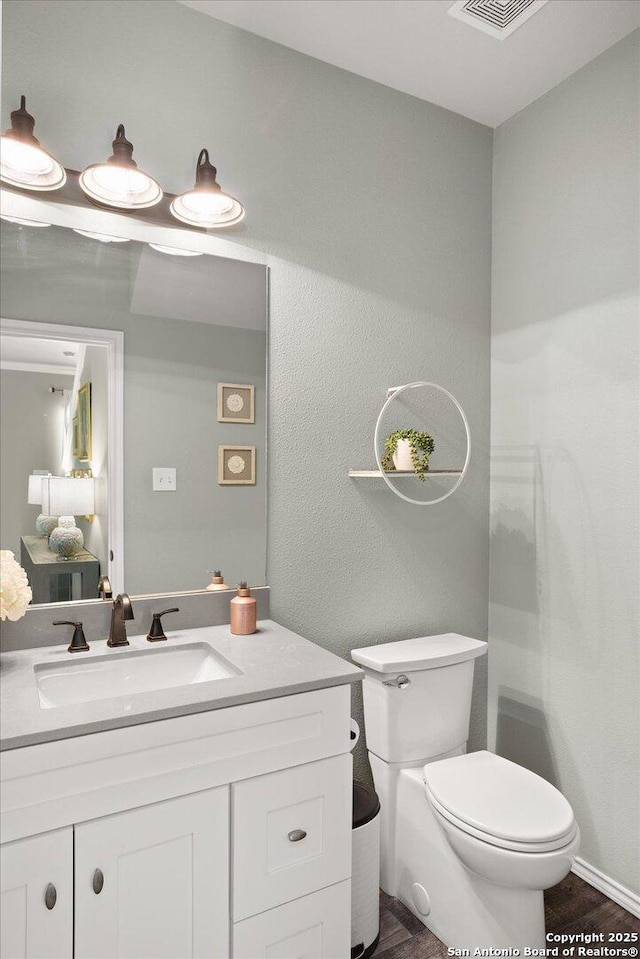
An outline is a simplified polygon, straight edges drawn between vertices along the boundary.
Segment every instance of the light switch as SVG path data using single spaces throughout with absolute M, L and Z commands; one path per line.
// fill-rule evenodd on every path
M 176 491 L 176 468 L 152 468 L 153 478 L 153 491 Z

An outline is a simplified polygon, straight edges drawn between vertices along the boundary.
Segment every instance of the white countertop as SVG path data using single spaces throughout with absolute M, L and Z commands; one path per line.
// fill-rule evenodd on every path
M 129 637 L 129 646 L 109 650 L 105 641 L 93 642 L 89 652 L 70 655 L 65 644 L 7 652 L 0 655 L 0 749 L 6 750 L 133 725 L 360 681 L 362 671 L 335 655 L 270 620 L 258 622 L 258 632 L 248 636 L 233 636 L 228 625 L 167 632 L 167 643 L 157 644 L 164 648 L 193 642 L 197 631 L 197 642 L 207 642 L 243 672 L 239 675 L 212 681 L 49 708 L 41 707 L 36 685 L 34 667 L 40 664 L 50 665 L 107 655 L 118 656 L 127 651 L 138 650 L 152 656 L 156 647 L 148 643 L 144 635 Z

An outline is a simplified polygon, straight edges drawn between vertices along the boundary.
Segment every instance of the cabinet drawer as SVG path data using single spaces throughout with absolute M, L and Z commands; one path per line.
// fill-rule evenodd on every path
M 284 770 L 234 784 L 232 788 L 233 834 L 233 920 L 242 920 L 350 877 L 351 871 L 351 847 L 352 761 L 350 753 Z
M 233 928 L 233 959 L 347 959 L 350 954 L 350 920 L 351 882 L 347 880 L 235 924 Z

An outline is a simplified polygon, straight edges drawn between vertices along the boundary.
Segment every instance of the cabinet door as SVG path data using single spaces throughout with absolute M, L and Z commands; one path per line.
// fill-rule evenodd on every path
M 235 924 L 233 928 L 233 959 L 349 959 L 351 932 L 350 925 L 351 884 L 348 880 Z
M 229 955 L 229 786 L 214 789 L 132 810 L 75 827 L 75 957 L 81 959 L 224 959 Z
M 6 844 L 0 847 L 0 956 L 4 959 L 36 959 L 41 956 L 50 959 L 71 959 L 73 942 L 73 830 L 68 828 Z
M 233 920 L 238 921 L 350 877 L 351 863 L 352 758 L 349 753 L 247 780 L 233 785 Z

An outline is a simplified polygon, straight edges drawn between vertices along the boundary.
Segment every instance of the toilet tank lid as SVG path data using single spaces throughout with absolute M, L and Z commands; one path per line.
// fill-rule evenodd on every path
M 442 667 L 470 660 L 486 653 L 488 646 L 486 642 L 454 633 L 447 633 L 382 644 L 353 650 L 351 654 L 353 661 L 375 672 L 388 673 L 405 672 Z

